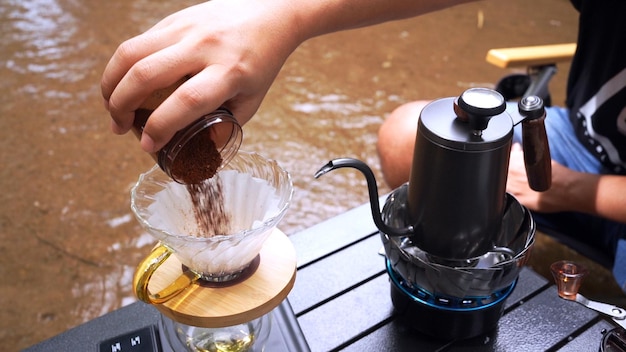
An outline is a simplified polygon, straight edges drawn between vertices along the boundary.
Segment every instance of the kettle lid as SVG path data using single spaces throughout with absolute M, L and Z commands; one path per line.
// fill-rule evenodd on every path
M 420 115 L 418 127 L 418 133 L 439 145 L 449 148 L 462 151 L 486 151 L 496 149 L 506 144 L 512 139 L 513 129 L 513 121 L 509 114 L 505 112 L 506 104 L 503 97 L 496 91 L 484 88 L 473 88 L 467 90 L 458 98 L 445 98 L 436 100 L 425 106 Z M 479 106 L 480 102 L 487 102 L 487 106 Z M 472 99 L 462 99 L 466 96 Z

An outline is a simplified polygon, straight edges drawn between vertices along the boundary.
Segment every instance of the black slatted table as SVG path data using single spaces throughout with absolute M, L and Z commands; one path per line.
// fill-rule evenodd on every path
M 287 300 L 273 311 L 273 326 L 266 352 L 333 351 L 523 351 L 598 351 L 603 331 L 617 327 L 612 322 L 576 303 L 558 298 L 555 286 L 528 268 L 523 269 L 516 287 L 506 302 L 504 314 L 495 330 L 479 337 L 462 341 L 439 341 L 411 330 L 395 319 L 390 296 L 390 284 L 385 269 L 384 258 L 379 254 L 382 244 L 369 212 L 370 205 L 366 204 L 291 236 L 298 256 L 298 271 L 295 285 Z M 76 327 L 26 350 L 30 352 L 45 351 L 115 351 L 116 341 L 131 338 L 139 332 L 153 332 L 157 346 L 153 347 L 145 337 L 143 345 L 123 348 L 118 352 L 169 351 L 166 347 L 160 346 L 157 325 L 159 314 L 152 306 L 137 302 Z

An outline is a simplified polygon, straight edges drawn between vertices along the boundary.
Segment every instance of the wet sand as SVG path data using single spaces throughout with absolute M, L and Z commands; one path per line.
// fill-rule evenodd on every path
M 166 15 L 193 2 L 103 1 L 36 0 L 23 2 L 3 0 L 0 9 L 0 147 L 0 247 L 4 255 L 0 257 L 0 274 L 5 278 L 0 285 L 0 341 L 6 350 L 19 350 L 136 300 L 130 291 L 134 267 L 155 242 L 139 226 L 130 212 L 129 190 L 139 175 L 153 165 L 152 159 L 141 151 L 134 135 L 117 136 L 110 133 L 108 115 L 102 107 L 99 88 L 100 72 L 119 43 L 147 28 Z M 488 49 L 495 47 L 571 42 L 576 38 L 576 14 L 567 0 L 511 0 L 474 3 L 417 18 L 316 38 L 302 45 L 287 62 L 255 118 L 244 129 L 243 150 L 254 151 L 275 159 L 292 174 L 296 190 L 293 205 L 279 227 L 288 235 L 368 201 L 364 178 L 354 171 L 335 172 L 315 181 L 312 174 L 331 158 L 356 157 L 368 163 L 376 173 L 382 193 L 390 191 L 383 186 L 375 151 L 376 131 L 388 113 L 404 102 L 458 95 L 464 88 L 491 85 L 509 71 L 490 66 L 483 60 Z M 538 243 L 532 265 L 540 272 L 553 260 L 576 256 L 562 247 L 542 240 Z M 615 291 L 606 272 L 597 268 L 588 286 L 601 287 L 595 293 L 615 298 Z M 561 71 L 551 84 L 555 104 L 563 102 L 567 65 L 560 65 Z

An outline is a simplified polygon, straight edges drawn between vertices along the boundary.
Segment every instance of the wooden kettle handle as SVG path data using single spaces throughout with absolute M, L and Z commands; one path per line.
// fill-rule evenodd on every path
M 522 123 L 522 133 L 524 158 L 529 186 L 534 190 L 540 192 L 548 190 L 551 185 L 551 159 L 549 145 L 545 128 L 545 120 L 546 116 L 545 109 L 540 117 L 525 119 Z

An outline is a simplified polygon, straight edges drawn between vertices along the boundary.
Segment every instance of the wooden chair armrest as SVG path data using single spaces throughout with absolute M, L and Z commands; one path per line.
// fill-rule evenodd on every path
M 559 62 L 570 61 L 576 49 L 576 43 L 569 43 L 565 44 L 543 45 L 535 46 L 504 48 L 492 49 L 488 51 L 486 61 L 494 65 L 502 68 L 517 67 L 528 67 L 552 64 Z

